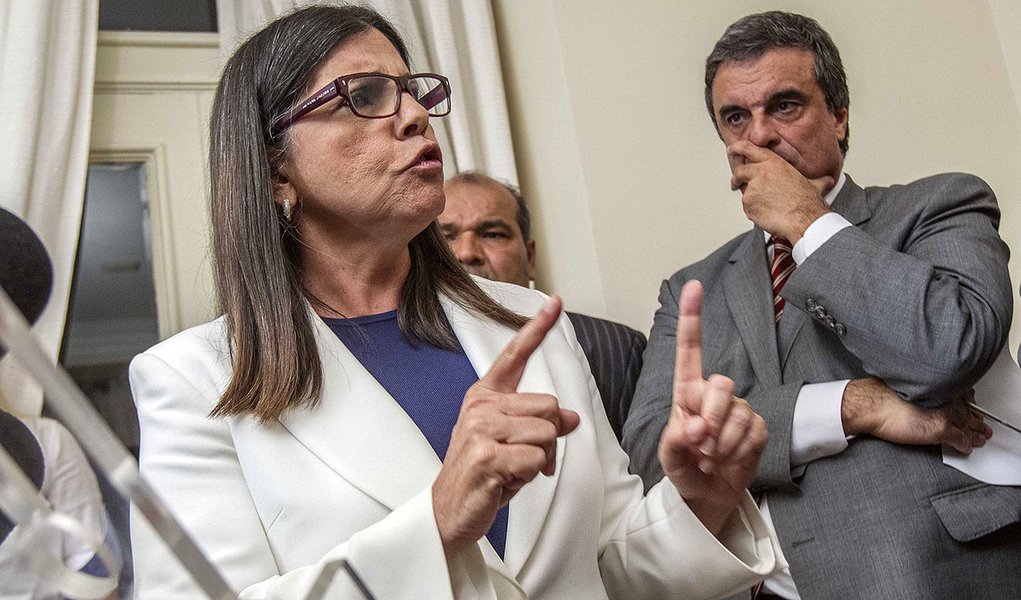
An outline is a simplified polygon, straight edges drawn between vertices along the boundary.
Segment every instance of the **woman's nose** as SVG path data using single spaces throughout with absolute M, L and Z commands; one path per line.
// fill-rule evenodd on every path
M 400 105 L 398 112 L 395 116 L 395 126 L 398 139 L 406 139 L 423 133 L 428 126 L 429 120 L 429 115 L 426 109 L 409 93 L 405 91 L 402 93 Z

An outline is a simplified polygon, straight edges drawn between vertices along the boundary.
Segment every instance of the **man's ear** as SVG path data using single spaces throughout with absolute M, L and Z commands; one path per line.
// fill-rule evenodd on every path
M 536 247 L 534 238 L 526 241 L 527 271 L 528 278 L 531 280 L 535 280 L 535 265 Z
M 849 111 L 847 107 L 832 112 L 834 116 L 836 130 L 838 136 L 838 140 L 842 142 L 846 139 L 848 122 Z

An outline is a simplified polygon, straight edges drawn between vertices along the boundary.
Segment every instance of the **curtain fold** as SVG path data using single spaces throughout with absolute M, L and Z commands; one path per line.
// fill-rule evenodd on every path
M 19 0 L 0 0 L 0 112 L 4 117 L 0 122 L 0 182 L 0 205 L 24 219 L 36 231 L 48 249 L 54 268 L 54 284 L 49 303 L 33 330 L 56 361 L 64 328 L 83 208 L 88 159 L 98 19 L 98 0 L 80 0 L 76 2 L 26 2 Z M 38 415 L 42 405 L 42 393 L 10 355 L 0 361 L 0 398 L 12 412 L 25 415 Z
M 369 4 L 392 21 L 410 46 L 414 71 L 436 71 L 450 78 L 453 90 L 453 110 L 449 116 L 431 120 L 444 153 L 444 169 L 447 176 L 466 170 L 478 170 L 514 184 L 518 182 L 492 8 L 489 0 L 370 0 Z M 314 0 L 216 0 L 222 54 L 227 57 L 239 43 L 270 20 Z

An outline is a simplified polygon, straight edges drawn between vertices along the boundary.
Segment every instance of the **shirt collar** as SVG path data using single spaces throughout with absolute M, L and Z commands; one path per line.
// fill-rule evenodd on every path
M 846 174 L 842 171 L 839 176 L 836 183 L 832 189 L 825 195 L 823 199 L 828 208 L 830 207 L 839 193 L 842 189 L 846 181 Z

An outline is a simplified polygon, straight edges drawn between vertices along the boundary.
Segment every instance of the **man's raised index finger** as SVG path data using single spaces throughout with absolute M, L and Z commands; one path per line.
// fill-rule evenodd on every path
M 682 289 L 678 309 L 678 320 L 676 340 L 676 356 L 674 382 L 674 403 L 683 400 L 690 394 L 696 394 L 703 381 L 703 368 L 701 338 L 701 308 L 703 296 L 703 289 L 700 281 L 692 280 L 685 283 Z M 689 408 L 697 410 L 697 406 L 690 406 Z
M 515 392 L 517 386 L 529 358 L 555 324 L 562 310 L 562 300 L 554 295 L 544 305 L 537 314 L 524 325 L 504 349 L 481 380 L 487 388 L 501 392 Z

